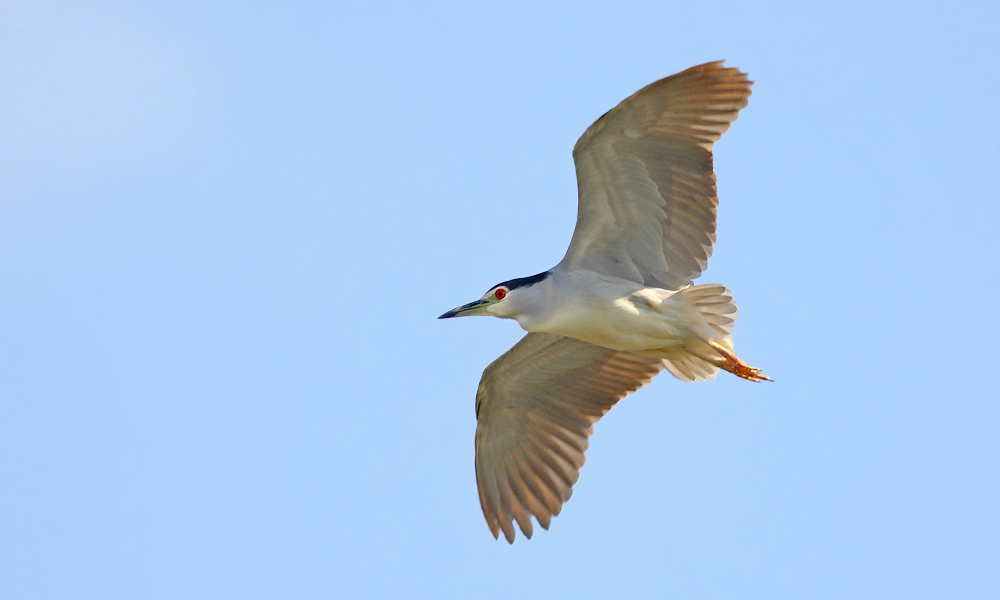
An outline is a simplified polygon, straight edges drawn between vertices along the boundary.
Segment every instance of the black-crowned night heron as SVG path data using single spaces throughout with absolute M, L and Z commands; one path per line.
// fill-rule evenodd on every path
M 481 314 L 516 320 L 529 334 L 485 369 L 477 394 L 476 476 L 483 513 L 495 538 L 501 529 L 512 544 L 515 520 L 526 537 L 532 536 L 531 515 L 546 529 L 568 499 L 578 478 L 594 423 L 622 398 L 647 383 L 664 368 L 682 381 L 710 381 L 721 368 L 752 382 L 769 378 L 735 357 L 732 336 L 738 312 L 730 292 L 720 284 L 691 285 L 706 267 L 716 236 L 717 189 L 711 149 L 749 101 L 751 81 L 735 68 L 723 68 L 721 61 L 697 66 L 649 85 L 608 112 L 587 129 L 573 148 L 579 188 L 578 221 L 566 255 L 554 268 L 534 276 L 509 280 L 492 287 L 482 298 L 445 313 L 440 319 Z

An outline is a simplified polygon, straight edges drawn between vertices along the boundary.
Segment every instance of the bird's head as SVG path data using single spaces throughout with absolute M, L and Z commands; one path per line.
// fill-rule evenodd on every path
M 464 316 L 483 315 L 489 315 L 504 318 L 516 318 L 528 307 L 527 303 L 529 294 L 528 289 L 534 285 L 546 279 L 550 273 L 546 272 L 534 276 L 510 280 L 491 287 L 487 293 L 477 300 L 448 311 L 439 317 L 441 319 Z
M 441 319 L 464 316 L 483 315 L 490 315 L 504 318 L 508 318 L 512 316 L 508 310 L 508 306 L 502 306 L 511 294 L 516 294 L 516 289 L 512 289 L 504 284 L 498 284 L 492 288 L 480 299 L 463 305 L 447 312 L 439 317 Z

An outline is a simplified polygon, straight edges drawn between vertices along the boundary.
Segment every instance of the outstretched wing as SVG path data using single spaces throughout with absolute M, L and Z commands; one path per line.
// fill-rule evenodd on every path
M 697 66 L 648 85 L 600 118 L 581 136 L 574 149 L 579 191 L 578 219 L 571 243 L 560 266 L 571 270 L 586 269 L 666 289 L 677 290 L 699 276 L 706 267 L 715 239 L 718 198 L 711 149 L 749 101 L 751 81 L 735 68 L 723 68 L 721 61 Z
M 484 515 L 494 537 L 502 529 L 507 540 L 512 543 L 515 537 L 513 519 L 528 538 L 532 535 L 531 515 L 547 530 L 552 516 L 558 515 L 564 502 L 569 499 L 582 466 L 593 424 L 621 399 L 650 381 L 663 367 L 662 360 L 604 348 L 575 339 L 547 333 L 530 333 L 485 370 L 477 393 L 476 470 L 478 490 Z

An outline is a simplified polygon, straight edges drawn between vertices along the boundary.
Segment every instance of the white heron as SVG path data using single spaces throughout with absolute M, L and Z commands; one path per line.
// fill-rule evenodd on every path
M 770 379 L 735 356 L 732 336 L 738 313 L 730 291 L 720 284 L 692 285 L 705 269 L 716 237 L 717 188 L 711 149 L 749 101 L 751 81 L 736 68 L 724 68 L 721 61 L 693 67 L 643 88 L 597 120 L 583 134 L 573 148 L 579 191 L 577 224 L 566 255 L 555 267 L 538 275 L 501 282 L 477 300 L 445 313 L 441 318 L 486 314 L 516 320 L 529 334 L 485 369 L 476 398 L 475 466 L 481 507 L 494 538 L 502 530 L 509 543 L 515 539 L 514 520 L 529 539 L 532 533 L 531 515 L 546 529 L 568 499 L 579 476 L 593 426 L 616 402 L 650 381 L 662 368 L 683 381 L 709 381 L 721 368 L 751 382 Z

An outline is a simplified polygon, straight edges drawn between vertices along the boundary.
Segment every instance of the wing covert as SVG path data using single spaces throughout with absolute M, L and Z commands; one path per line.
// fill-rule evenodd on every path
M 545 333 L 530 333 L 485 369 L 477 394 L 476 469 L 477 485 L 484 516 L 495 538 L 501 529 L 510 543 L 515 539 L 514 520 L 528 538 L 532 535 L 531 515 L 546 529 L 572 494 L 572 487 L 577 481 L 594 423 L 622 398 L 649 382 L 663 367 L 663 360 L 604 348 L 571 338 Z
M 570 246 L 560 265 L 568 270 L 587 269 L 674 291 L 690 283 L 705 270 L 715 239 L 718 197 L 711 149 L 749 101 L 751 81 L 736 68 L 723 68 L 721 61 L 697 66 L 646 86 L 600 118 L 581 136 L 574 149 L 579 191 L 578 218 Z

